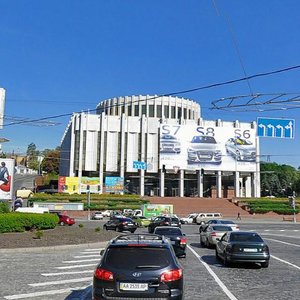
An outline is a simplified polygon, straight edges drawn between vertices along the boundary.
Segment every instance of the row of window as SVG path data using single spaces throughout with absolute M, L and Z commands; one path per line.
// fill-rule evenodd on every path
M 148 105 L 148 113 L 147 110 L 147 106 L 143 105 L 135 104 L 137 105 L 119 106 L 112 106 L 104 109 L 106 115 L 120 115 L 124 113 L 128 116 L 136 116 L 145 115 L 148 117 L 152 117 L 163 118 L 163 114 L 165 118 L 179 119 L 183 118 L 184 119 L 190 119 L 194 120 L 196 116 L 194 110 L 180 107 L 177 108 L 177 116 L 176 113 L 176 107 L 172 105 L 170 111 L 168 106 L 156 105 L 156 117 L 155 112 L 154 105 Z M 104 110 L 100 109 L 99 114 Z

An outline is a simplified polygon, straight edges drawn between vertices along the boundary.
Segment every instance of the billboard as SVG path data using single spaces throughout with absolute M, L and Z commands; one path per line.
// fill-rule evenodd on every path
M 14 171 L 15 163 L 14 159 L 0 159 L 0 200 L 11 200 L 13 197 L 13 189 Z
M 120 193 L 124 191 L 124 177 L 105 177 L 105 192 L 108 193 Z
M 187 125 L 181 125 L 161 124 L 160 129 L 160 168 L 170 169 L 199 170 L 203 168 L 204 170 L 223 171 L 256 171 L 256 161 L 257 157 L 256 140 L 256 131 L 248 126 L 244 128 L 242 123 L 240 128 L 231 127 L 209 126 Z
M 78 193 L 78 177 L 70 177 L 60 176 L 58 180 L 58 192 L 61 193 L 66 193 L 71 194 Z

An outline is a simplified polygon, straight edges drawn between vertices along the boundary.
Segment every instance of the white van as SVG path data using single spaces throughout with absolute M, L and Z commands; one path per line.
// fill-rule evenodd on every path
M 199 225 L 203 224 L 209 220 L 214 219 L 221 219 L 223 217 L 221 213 L 199 213 L 196 218 L 196 222 L 198 226 Z

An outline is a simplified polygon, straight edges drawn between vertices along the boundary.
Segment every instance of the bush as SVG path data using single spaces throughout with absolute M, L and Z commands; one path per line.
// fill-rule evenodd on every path
M 42 232 L 44 231 L 38 230 L 35 232 L 35 238 L 37 239 L 41 239 L 42 238 L 44 233 Z
M 85 226 L 81 223 L 77 226 L 79 226 L 79 228 L 83 228 Z
M 10 211 L 8 203 L 4 202 L 0 202 L 0 213 L 6 213 L 10 212 Z
M 58 222 L 58 217 L 53 214 L 46 214 L 24 213 L 13 212 L 11 213 L 0 214 L 0 233 L 9 232 L 21 232 L 35 228 L 38 229 L 50 229 L 55 228 Z
M 101 228 L 100 227 L 96 227 L 95 230 L 95 232 L 100 232 L 101 230 Z

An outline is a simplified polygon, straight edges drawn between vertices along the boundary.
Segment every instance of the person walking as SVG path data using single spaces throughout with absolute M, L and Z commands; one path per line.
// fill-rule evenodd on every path
M 237 216 L 237 220 L 241 220 L 240 212 L 238 212 Z

